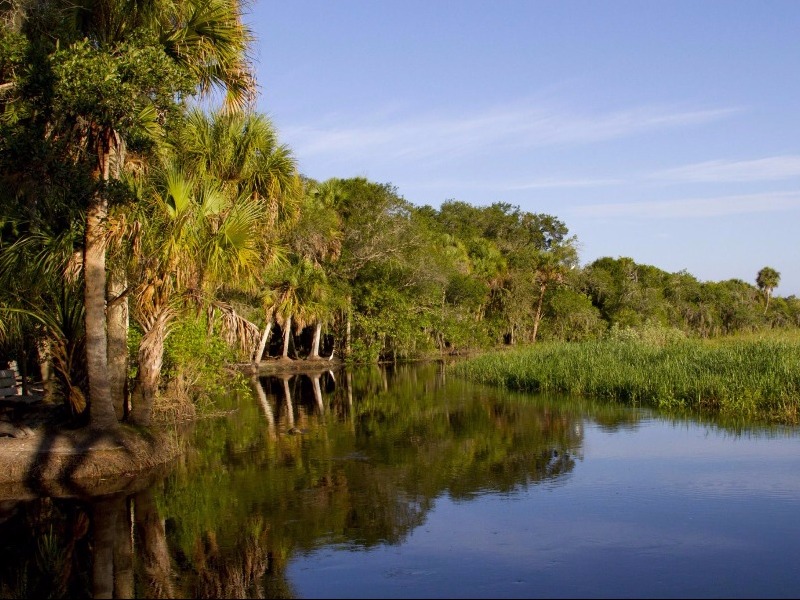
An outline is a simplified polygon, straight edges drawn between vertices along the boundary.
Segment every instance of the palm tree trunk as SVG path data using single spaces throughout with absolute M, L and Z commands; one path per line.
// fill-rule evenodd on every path
M 273 324 L 273 320 L 274 319 L 270 318 L 265 328 L 256 351 L 253 356 L 253 363 L 255 367 L 260 363 L 270 336 Z
M 348 297 L 347 301 L 346 318 L 345 344 L 344 353 L 345 358 L 348 358 L 351 354 L 351 324 L 352 302 L 352 298 Z
M 128 297 L 119 297 L 124 293 L 127 283 L 124 275 L 116 274 L 112 272 L 108 278 L 108 297 L 110 301 L 107 308 L 108 352 L 108 366 L 110 390 L 117 420 L 123 420 L 127 415 L 127 381 L 128 359 L 127 336 L 129 325 Z
M 103 232 L 104 224 L 108 211 L 107 201 L 102 192 L 97 192 L 93 198 L 87 211 L 85 230 L 84 261 L 84 289 L 87 371 L 89 383 L 89 396 L 90 426 L 95 429 L 104 431 L 113 430 L 119 426 L 112 400 L 108 369 L 108 361 L 105 306 L 106 296 L 106 253 Z
M 352 373 L 348 370 L 345 374 L 345 384 L 348 407 L 349 427 L 351 432 L 355 433 L 355 412 L 353 409 L 353 382 Z
M 19 361 L 18 359 L 18 364 L 21 386 L 21 394 L 24 396 L 28 396 L 30 392 L 28 381 L 27 365 L 28 359 L 24 344 L 20 343 L 18 351 Z
M 317 322 L 315 326 L 312 344 L 311 352 L 309 358 L 312 359 L 320 359 L 319 350 L 321 338 L 321 329 L 322 325 L 321 322 Z
M 139 367 L 133 395 L 133 404 L 130 415 L 131 421 L 135 424 L 143 426 L 150 426 L 154 402 L 158 388 L 163 360 L 167 321 L 166 311 L 162 311 L 155 320 L 152 326 L 141 339 L 138 357 Z
M 288 430 L 294 429 L 295 423 L 293 405 L 291 396 L 291 392 L 289 384 L 289 377 L 283 377 L 282 380 L 287 417 Z
M 89 408 L 90 428 L 102 431 L 114 431 L 119 425 L 114 408 L 108 373 L 108 344 L 106 326 L 106 258 L 105 225 L 108 215 L 108 204 L 106 189 L 109 176 L 111 144 L 116 137 L 112 129 L 104 129 L 98 133 L 96 144 L 97 164 L 94 175 L 98 188 L 91 197 L 86 214 L 83 258 L 86 354 L 89 389 Z
M 270 439 L 275 439 L 276 435 L 274 412 L 267 398 L 265 391 L 258 378 L 254 376 L 251 379 L 251 386 L 255 392 L 267 420 L 268 427 L 268 431 Z
M 286 319 L 284 323 L 283 340 L 283 347 L 282 356 L 284 359 L 288 359 L 289 342 L 291 335 L 291 320 L 292 322 L 291 316 Z
M 53 368 L 51 346 L 52 342 L 47 338 L 37 341 L 37 353 L 43 390 L 45 398 L 52 398 L 54 384 L 52 374 Z
M 313 391 L 316 403 L 320 413 L 320 415 L 324 415 L 324 403 L 321 390 L 320 379 L 321 374 L 317 373 L 310 376 L 312 383 Z
M 92 555 L 93 559 L 92 566 L 92 584 L 93 598 L 113 598 L 114 582 L 114 545 L 116 517 L 116 504 L 114 498 L 95 501 L 92 507 L 93 548 Z
M 141 541 L 138 552 L 144 571 L 142 596 L 152 598 L 171 598 L 176 597 L 170 553 L 167 543 L 164 522 L 159 515 L 152 488 L 136 493 L 134 498 L 135 520 L 137 536 Z
M 114 549 L 114 598 L 134 598 L 134 552 L 131 525 L 131 515 L 129 503 L 125 497 L 115 498 L 116 514 Z

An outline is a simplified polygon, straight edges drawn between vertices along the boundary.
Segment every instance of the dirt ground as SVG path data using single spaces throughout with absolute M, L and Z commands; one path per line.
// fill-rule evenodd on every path
M 165 431 L 156 430 L 143 432 L 122 424 L 116 432 L 98 432 L 85 428 L 71 428 L 60 409 L 35 398 L 24 399 L 18 396 L 15 404 L 5 403 L 0 416 L 0 500 L 15 499 L 45 495 L 60 496 L 96 495 L 121 491 L 172 461 L 179 453 L 179 445 L 176 439 Z

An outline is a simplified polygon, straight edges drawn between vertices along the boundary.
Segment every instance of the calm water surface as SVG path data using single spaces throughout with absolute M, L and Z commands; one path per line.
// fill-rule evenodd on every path
M 469 384 L 450 376 L 440 364 L 384 369 L 377 368 L 257 380 L 251 393 L 232 394 L 218 403 L 225 416 L 199 421 L 186 434 L 190 449 L 165 475 L 118 493 L 97 497 L 7 499 L 0 503 L 0 596 L 5 597 L 292 597 L 305 598 L 478 597 L 797 597 L 800 593 L 800 443 L 797 429 L 774 429 L 674 416 L 571 398 L 524 395 Z

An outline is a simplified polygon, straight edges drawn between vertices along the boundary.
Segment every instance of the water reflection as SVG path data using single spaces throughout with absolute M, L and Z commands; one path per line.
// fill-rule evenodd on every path
M 188 433 L 189 449 L 167 475 L 154 483 L 144 481 L 136 492 L 95 497 L 10 499 L 0 505 L 0 594 L 4 597 L 215 597 L 293 597 L 295 593 L 286 573 L 289 560 L 325 547 L 361 550 L 402 543 L 423 524 L 439 500 L 462 503 L 486 494 L 517 494 L 541 484 L 567 483 L 584 455 L 585 423 L 606 431 L 632 431 L 649 415 L 635 410 L 576 399 L 516 395 L 449 378 L 440 364 L 352 370 L 253 379 L 253 394 L 220 398 L 220 409 L 229 409 L 226 417 L 197 421 Z

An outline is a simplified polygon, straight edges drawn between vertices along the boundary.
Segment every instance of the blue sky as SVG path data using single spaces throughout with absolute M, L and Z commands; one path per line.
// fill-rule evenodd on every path
M 257 38 L 254 54 L 260 88 L 258 110 L 269 115 L 305 175 L 317 179 L 359 176 L 396 186 L 400 195 L 414 204 L 437 206 L 452 198 L 480 206 L 503 201 L 527 211 L 558 216 L 578 238 L 582 265 L 602 256 L 627 256 L 673 273 L 683 268 L 705 282 L 737 278 L 753 283 L 759 268 L 769 265 L 782 273 L 778 296 L 800 293 L 800 1 L 695 1 L 375 0 L 295 0 L 280 2 L 256 0 L 246 16 Z

